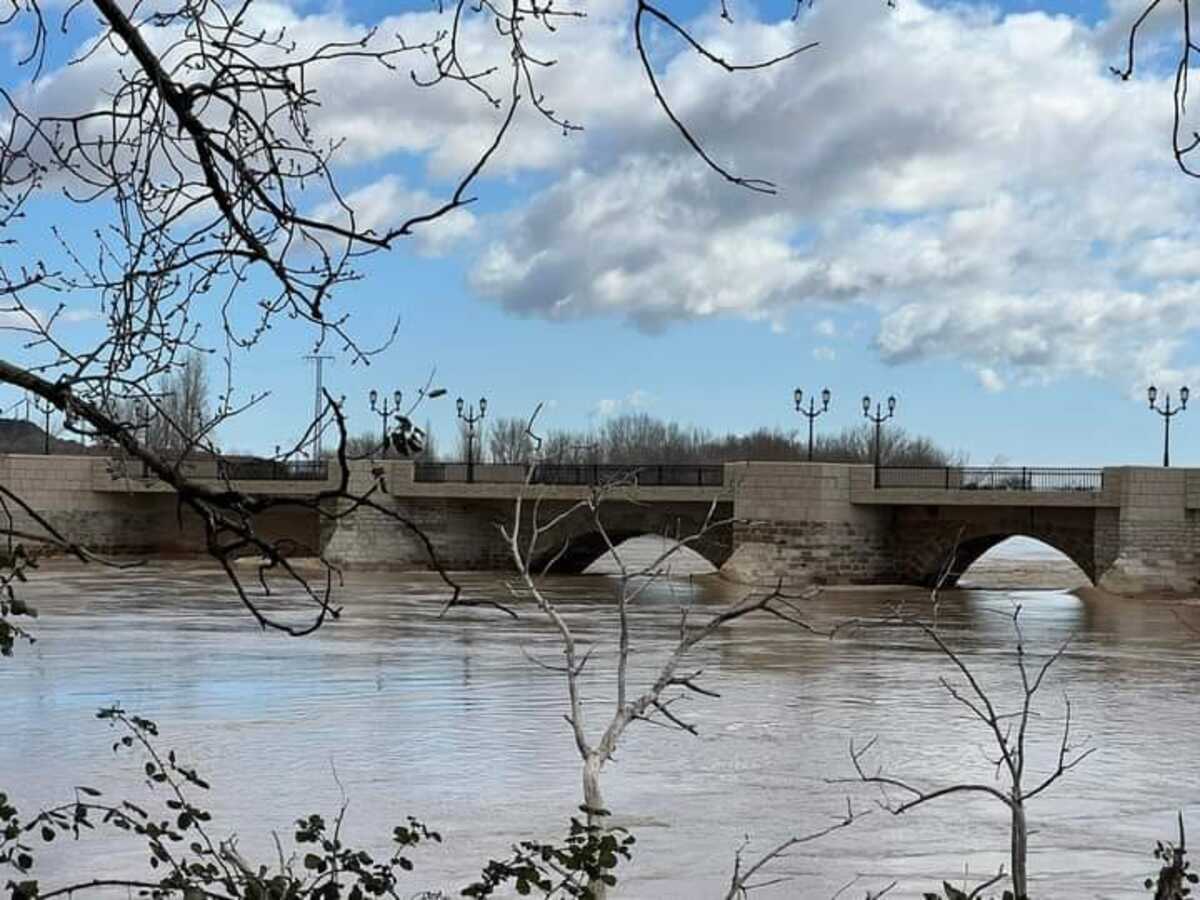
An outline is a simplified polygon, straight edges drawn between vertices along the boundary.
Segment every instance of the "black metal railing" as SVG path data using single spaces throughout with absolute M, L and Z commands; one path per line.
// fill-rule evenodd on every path
M 329 461 L 252 459 L 224 459 L 217 457 L 192 457 L 181 460 L 172 459 L 170 453 L 160 453 L 170 465 L 178 465 L 186 477 L 204 479 L 278 481 L 325 481 L 329 475 Z M 151 478 L 156 474 L 143 460 L 140 464 L 141 478 Z M 123 463 L 114 462 L 115 467 L 129 473 Z
M 542 485 L 570 485 L 589 486 L 614 483 L 626 483 L 641 486 L 679 486 L 721 487 L 724 482 L 724 467 L 720 465 L 647 465 L 593 464 L 537 464 L 529 482 Z M 439 463 L 417 462 L 414 469 L 415 482 L 467 482 L 467 465 L 463 463 Z M 473 481 L 481 483 L 520 483 L 525 480 L 528 470 L 523 464 L 474 464 Z
M 875 485 L 879 488 L 921 488 L 970 491 L 1099 491 L 1103 489 L 1103 470 L 1095 468 L 993 467 L 933 467 L 881 466 L 875 470 Z
M 233 480 L 308 481 L 323 481 L 328 478 L 329 466 L 326 460 L 293 460 L 218 460 L 216 465 L 217 477 Z

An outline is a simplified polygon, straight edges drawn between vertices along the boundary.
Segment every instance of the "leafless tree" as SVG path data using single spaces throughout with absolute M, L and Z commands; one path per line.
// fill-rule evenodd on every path
M 643 412 L 612 416 L 591 432 L 554 431 L 547 434 L 542 459 L 555 463 L 583 463 L 600 462 L 619 465 L 716 463 L 751 459 L 789 461 L 806 459 L 806 450 L 798 444 L 795 434 L 776 429 L 760 428 L 745 434 L 716 435 L 707 430 L 662 420 Z M 881 458 L 885 464 L 909 466 L 943 466 L 964 464 L 965 456 L 939 447 L 931 438 L 912 435 L 899 427 L 888 427 L 881 433 Z M 815 440 L 814 459 L 823 462 L 870 463 L 874 456 L 874 431 L 869 425 L 846 428 L 837 433 L 821 435 Z
M 1200 177 L 1200 169 L 1193 160 L 1193 155 L 1200 146 L 1200 131 L 1189 121 L 1187 107 L 1191 65 L 1200 49 L 1194 29 L 1191 0 L 1179 0 L 1175 4 L 1165 3 L 1160 0 L 1150 0 L 1143 5 L 1127 34 L 1125 61 L 1123 65 L 1110 67 L 1113 74 L 1123 80 L 1130 80 L 1138 64 L 1139 45 L 1143 43 L 1144 28 L 1159 8 L 1168 9 L 1174 7 L 1177 23 L 1175 27 L 1175 72 L 1173 94 L 1172 148 L 1174 157 L 1181 171 L 1192 177 Z
M 904 466 L 949 466 L 965 464 L 965 455 L 942 448 L 926 436 L 914 436 L 901 427 L 885 426 L 880 433 L 880 458 L 883 465 Z M 874 428 L 868 424 L 846 428 L 840 432 L 819 436 L 815 442 L 814 458 L 822 461 L 862 463 L 871 462 L 874 457 Z
M 528 434 L 525 420 L 518 418 L 502 418 L 493 421 L 488 430 L 488 442 L 491 462 L 503 464 L 515 464 L 528 462 L 533 452 L 533 444 Z
M 542 461 L 553 464 L 590 464 L 600 462 L 602 458 L 599 438 L 594 433 L 579 433 L 563 430 L 551 430 L 543 439 L 539 455 Z
M 378 455 L 381 448 L 379 435 L 371 430 L 347 436 L 345 444 L 346 453 L 349 458 L 356 459 L 368 458 L 374 455 Z M 336 449 L 325 450 L 323 454 L 327 459 L 336 459 Z
M 1020 687 L 1015 709 L 999 706 L 959 652 L 948 643 L 941 630 L 917 618 L 902 615 L 879 624 L 888 627 L 914 628 L 924 635 L 952 665 L 962 679 L 957 683 L 942 676 L 940 683 L 949 696 L 987 729 L 997 755 L 990 760 L 1007 781 L 1006 789 L 987 783 L 958 783 L 921 787 L 878 769 L 867 769 L 867 759 L 877 740 L 873 739 L 858 747 L 852 740 L 849 754 L 856 773 L 856 780 L 879 788 L 880 807 L 898 816 L 932 801 L 974 794 L 990 797 L 1005 805 L 1010 813 L 1010 860 L 1013 891 L 1018 900 L 1028 896 L 1027 852 L 1028 848 L 1027 805 L 1092 754 L 1094 748 L 1073 745 L 1070 699 L 1064 695 L 1064 716 L 1053 767 L 1028 787 L 1029 725 L 1036 716 L 1033 703 L 1049 671 L 1069 647 L 1069 638 L 1037 664 L 1029 662 L 1018 604 L 1010 617 L 1015 639 L 1013 649 Z M 1001 878 L 1003 873 L 977 887 L 969 896 L 974 897 Z
M 790 880 L 789 876 L 771 874 L 768 868 L 771 864 L 781 859 L 794 847 L 816 841 L 834 832 L 850 826 L 865 814 L 856 812 L 848 799 L 845 813 L 829 825 L 814 832 L 789 837 L 755 858 L 747 859 L 745 854 L 749 844 L 749 837 L 736 852 L 728 889 L 723 900 L 746 900 L 752 892 Z M 864 900 L 879 900 L 891 891 L 896 885 L 895 880 L 881 889 L 867 892 Z M 833 895 L 833 900 L 840 896 L 857 881 L 857 876 Z
M 635 611 L 646 589 L 669 574 L 668 563 L 684 549 L 711 538 L 716 530 L 730 526 L 732 521 L 716 517 L 718 506 L 715 498 L 704 517 L 688 533 L 672 535 L 660 551 L 645 563 L 634 563 L 612 539 L 604 521 L 607 504 L 618 502 L 630 483 L 620 480 L 591 488 L 587 496 L 563 509 L 547 512 L 542 497 L 528 480 L 516 502 L 511 521 L 500 528 L 517 570 L 518 580 L 512 589 L 516 603 L 534 606 L 556 630 L 563 653 L 562 664 L 533 659 L 538 665 L 563 677 L 568 700 L 567 718 L 581 763 L 583 805 L 590 825 L 598 824 L 608 814 L 601 788 L 601 774 L 606 764 L 611 761 L 627 728 L 634 722 L 643 721 L 696 734 L 696 727 L 679 711 L 679 701 L 688 695 L 719 696 L 699 682 L 703 671 L 684 667 L 689 654 L 717 632 L 750 614 L 768 614 L 807 633 L 832 635 L 813 628 L 801 616 L 800 604 L 816 591 L 790 597 L 780 589 L 750 594 L 698 623 L 692 621 L 688 602 L 681 605 L 677 635 L 646 683 L 636 687 L 629 669 L 637 635 Z M 617 588 L 614 598 L 616 657 L 610 687 L 611 712 L 594 732 L 589 727 L 579 682 L 594 655 L 596 645 L 585 647 L 543 583 L 546 576 L 571 545 L 570 534 L 581 518 L 599 535 L 617 569 Z M 594 886 L 602 897 L 604 885 Z
M 481 452 L 489 430 L 486 421 L 477 422 L 472 430 L 465 422 L 457 421 L 456 459 L 460 461 L 470 458 L 477 462 L 481 461 Z
M 66 5 L 51 22 L 37 0 L 13 3 L 0 24 L 30 50 L 20 61 L 29 81 L 0 91 L 0 229 L 7 249 L 0 265 L 0 326 L 23 340 L 21 356 L 0 359 L 0 380 L 55 406 L 73 433 L 115 447 L 142 471 L 166 484 L 205 525 L 206 544 L 260 624 L 299 634 L 311 629 L 273 621 L 233 571 L 234 555 L 257 554 L 267 561 L 259 585 L 280 574 L 316 605 L 313 628 L 337 611 L 330 598 L 338 573 L 327 567 L 322 583 L 312 583 L 288 562 L 289 551 L 260 534 L 254 523 L 263 511 L 280 503 L 306 504 L 323 516 L 378 504 L 382 484 L 363 494 L 350 492 L 344 445 L 334 456 L 340 473 L 322 496 L 281 501 L 196 479 L 146 438 L 144 424 L 126 413 L 136 401 L 168 418 L 189 443 L 215 454 L 210 437 L 225 420 L 261 403 L 264 397 L 239 391 L 234 371 L 275 325 L 296 322 L 313 351 L 333 347 L 354 362 L 368 362 L 397 332 L 363 344 L 337 304 L 338 291 L 361 276 L 356 266 L 367 255 L 395 247 L 431 223 L 472 202 L 474 185 L 523 112 L 567 133 L 580 127 L 555 109 L 539 85 L 540 73 L 557 61 L 530 48 L 534 36 L 547 40 L 584 11 L 527 0 L 439 3 L 440 23 L 429 34 L 388 36 L 366 28 L 354 39 L 312 44 L 281 30 L 253 0 L 167 0 L 129 7 L 110 0 L 84 0 Z M 398 84 L 467 91 L 480 98 L 480 122 L 488 131 L 474 160 L 442 198 L 404 218 L 369 228 L 344 196 L 337 174 L 339 141 L 310 122 L 324 72 L 348 78 L 368 68 L 397 73 Z M 179 371 L 192 352 L 222 351 L 226 377 L 213 399 L 212 418 L 196 431 L 187 410 L 163 411 L 159 380 Z M 53 42 L 77 39 L 82 29 L 87 43 L 70 62 L 96 73 L 95 95 L 60 98 L 37 89 L 46 61 L 63 55 Z M 50 196 L 86 206 L 101 223 L 89 242 L 56 225 L 37 231 L 37 205 Z M 21 512 L 31 524 L 7 529 L 7 557 L 16 555 L 16 543 L 95 557 L 30 509 Z M 673 33 L 693 50 L 706 50 L 668 6 L 640 3 L 634 19 L 638 49 L 652 27 Z M 99 338 L 61 327 L 68 316 L 63 296 L 100 314 Z M 672 112 L 643 51 L 652 90 L 683 137 L 713 164 Z M 470 22 L 484 24 L 493 42 L 478 52 L 462 35 Z M 345 439 L 345 423 L 329 397 L 319 420 Z M 765 185 L 716 166 L 721 175 L 756 191 Z M 1 606 L 0 631 L 7 635 L 12 606 Z M 755 66 L 733 65 L 708 52 L 707 59 L 731 71 Z M 281 455 L 298 453 L 307 435 Z
M 420 457 L 424 460 L 432 462 L 439 460 L 439 447 L 432 428 L 432 423 L 427 419 L 424 428 L 424 447 Z
M 170 459 L 181 459 L 202 445 L 215 449 L 215 435 L 212 429 L 215 418 L 210 398 L 210 384 L 207 356 L 192 349 L 184 355 L 176 365 L 161 374 L 148 396 L 118 401 L 116 413 L 122 420 L 131 423 L 141 443 Z

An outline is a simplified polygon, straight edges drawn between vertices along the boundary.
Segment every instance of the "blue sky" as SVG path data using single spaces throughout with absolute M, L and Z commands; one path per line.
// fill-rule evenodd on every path
M 804 425 L 790 407 L 792 388 L 834 391 L 824 429 L 860 423 L 860 396 L 898 396 L 897 423 L 968 455 L 972 463 L 1089 465 L 1157 462 L 1162 422 L 1144 407 L 1145 384 L 1200 386 L 1196 195 L 1200 185 L 1178 173 L 1170 157 L 1169 16 L 1151 23 L 1146 70 L 1123 85 L 1106 71 L 1120 61 L 1122 25 L 1136 14 L 1136 3 L 1016 2 L 1002 5 L 818 0 L 793 25 L 788 4 L 732 4 L 734 25 L 717 22 L 714 3 L 670 6 L 730 58 L 751 59 L 811 39 L 822 46 L 764 74 L 721 75 L 658 35 L 654 47 L 665 89 L 712 153 L 739 173 L 773 179 L 781 193 L 766 198 L 723 183 L 691 154 L 658 111 L 633 57 L 625 2 L 588 3 L 589 18 L 539 42 L 560 60 L 541 83 L 552 104 L 587 129 L 568 138 L 535 116 L 522 119 L 475 192 L 480 200 L 464 214 L 362 264 L 365 279 L 340 291 L 336 303 L 367 342 L 401 319 L 396 344 L 364 367 L 341 357 L 326 369 L 326 385 L 345 396 L 354 431 L 378 426 L 365 401 L 369 389 L 413 391 L 433 369 L 450 394 L 423 410 L 445 450 L 454 431 L 453 398 L 488 396 L 490 416 L 522 416 L 545 402 L 544 427 L 584 428 L 611 414 L 636 410 L 721 432 Z M 487 110 L 465 91 L 416 94 L 403 76 L 340 72 L 316 83 L 327 99 L 314 121 L 322 132 L 347 138 L 339 177 L 377 223 L 391 222 L 446 192 L 486 133 Z M 239 391 L 269 393 L 253 413 L 223 426 L 226 447 L 264 451 L 296 437 L 312 405 L 311 336 L 286 323 L 235 363 Z M 432 4 L 320 4 L 261 4 L 266 19 L 286 21 L 303 42 L 381 23 L 381 34 L 435 26 Z M 26 234 L 64 223 L 83 244 L 107 213 L 46 199 L 30 207 Z M 55 44 L 41 92 L 74 101 L 95 90 L 95 75 L 61 66 L 83 28 Z M 1175 419 L 1175 462 L 1200 466 L 1200 422 Z M 97 333 L 85 297 L 69 297 L 68 338 L 84 344 Z M 483 27 L 467 33 L 467 47 L 484 60 L 495 52 Z M 28 359 L 17 337 L 0 333 L 0 353 Z

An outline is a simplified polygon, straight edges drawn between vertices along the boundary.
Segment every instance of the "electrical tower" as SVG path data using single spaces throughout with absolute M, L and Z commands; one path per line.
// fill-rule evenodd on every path
M 312 445 L 312 460 L 317 462 L 321 457 L 321 445 L 324 426 L 323 417 L 323 363 L 327 360 L 331 361 L 335 358 L 331 355 L 311 354 L 303 357 L 304 359 L 315 363 L 315 380 Z

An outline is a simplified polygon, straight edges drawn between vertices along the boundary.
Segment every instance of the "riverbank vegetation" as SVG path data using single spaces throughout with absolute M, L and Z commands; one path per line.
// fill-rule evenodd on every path
M 611 417 L 589 431 L 551 430 L 541 439 L 535 456 L 541 461 L 552 464 L 658 465 L 715 463 L 748 460 L 773 461 L 795 461 L 807 459 L 807 446 L 794 431 L 762 427 L 745 434 L 718 435 L 709 430 L 653 417 L 646 413 L 632 413 Z M 913 435 L 900 427 L 890 426 L 880 430 L 880 455 L 882 464 L 904 466 L 941 466 L 966 464 L 966 455 L 942 447 L 929 437 Z M 867 423 L 814 437 L 814 461 L 845 463 L 868 463 L 873 461 L 875 430 Z M 493 463 L 523 463 L 533 460 L 536 451 L 522 419 L 500 418 L 488 425 L 484 442 Z M 465 459 L 465 446 L 460 440 L 460 457 Z

